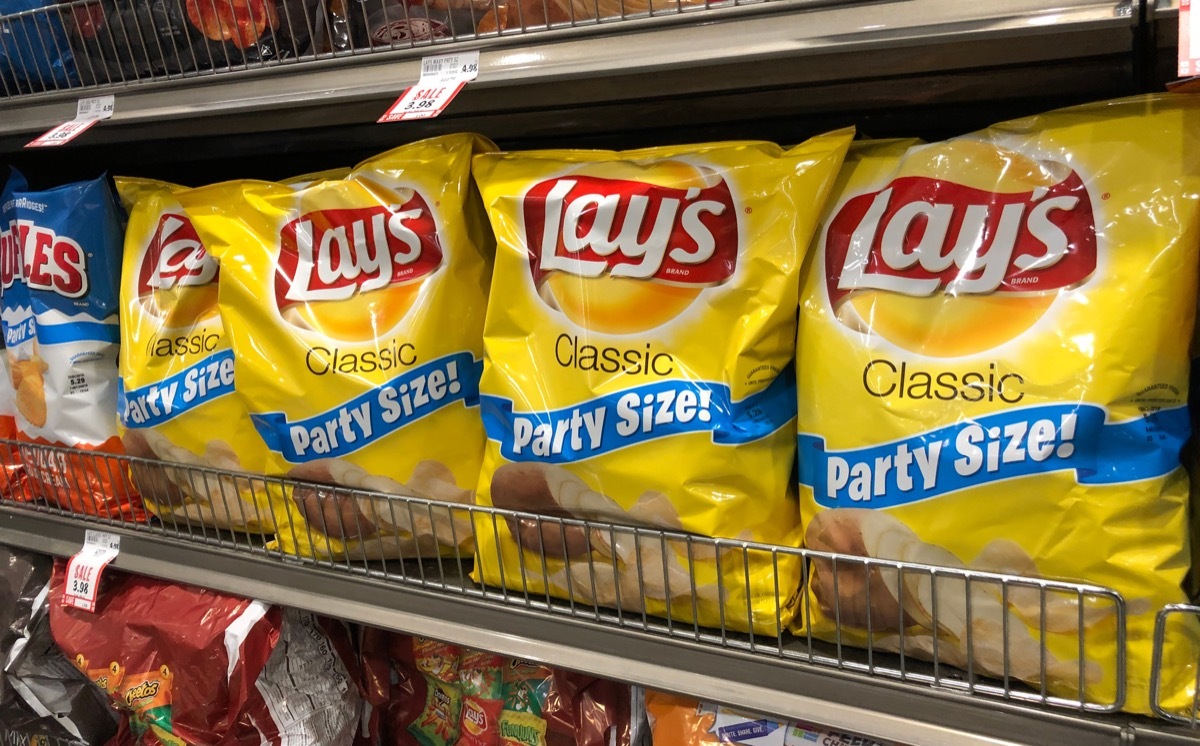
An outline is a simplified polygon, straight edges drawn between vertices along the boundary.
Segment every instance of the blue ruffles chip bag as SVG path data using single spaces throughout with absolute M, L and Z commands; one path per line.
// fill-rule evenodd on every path
M 18 438 L 39 444 L 60 445 L 98 453 L 76 455 L 42 449 L 29 449 L 25 462 L 31 494 L 49 499 L 64 509 L 124 520 L 145 520 L 141 503 L 122 466 L 100 454 L 123 452 L 117 435 L 118 345 L 118 279 L 124 231 L 123 216 L 105 177 L 41 191 L 14 191 L 11 210 L 19 267 L 7 258 L 5 275 L 13 279 L 0 300 L 4 334 L 15 395 Z

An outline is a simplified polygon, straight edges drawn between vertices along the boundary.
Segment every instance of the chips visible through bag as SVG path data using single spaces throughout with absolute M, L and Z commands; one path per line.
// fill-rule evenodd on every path
M 270 451 L 267 473 L 328 485 L 289 487 L 289 498 L 276 512 L 278 545 L 286 552 L 319 557 L 432 557 L 445 552 L 469 557 L 474 547 L 467 511 L 397 503 L 386 495 L 403 495 L 465 505 L 471 504 L 485 437 L 477 408 L 483 317 L 491 268 L 491 243 L 470 177 L 470 156 L 491 144 L 474 135 L 454 135 L 413 143 L 363 162 L 344 179 L 327 179 L 304 187 L 248 181 L 211 186 L 178 195 L 204 244 L 221 265 L 219 308 L 234 351 L 235 387 Z M 345 487 L 382 494 L 375 498 L 347 495 Z
M 262 474 L 268 454 L 241 399 L 234 395 L 234 356 L 218 310 L 218 265 L 207 253 L 176 196 L 183 188 L 148 180 L 117 178 L 117 188 L 129 211 L 121 284 L 121 383 L 118 410 L 127 454 L 190 466 Z M 272 532 L 274 524 L 265 484 L 193 470 L 135 464 L 132 475 L 149 509 L 172 526 L 212 525 L 220 528 Z
M 682 620 L 776 635 L 794 614 L 801 569 L 798 557 L 687 541 L 679 532 L 797 547 L 799 516 L 789 486 L 793 460 L 791 342 L 802 253 L 853 133 L 845 130 L 814 138 L 786 154 L 769 142 L 720 143 L 629 151 L 542 151 L 477 156 L 474 169 L 498 242 L 496 273 L 485 331 L 483 413 L 489 439 L 478 494 L 479 504 L 546 515 L 547 521 L 479 514 L 476 529 L 480 557 L 474 576 L 481 582 Z M 588 530 L 583 519 L 654 529 L 648 532 Z M 653 531 L 675 532 L 668 542 Z
M 1118 591 L 1128 614 L 1126 709 L 1147 712 L 1154 610 L 1185 599 L 1179 587 L 1188 566 L 1188 483 L 1178 457 L 1189 430 L 1186 402 L 1200 235 L 1200 98 L 1164 95 L 1093 104 L 1022 119 L 945 142 L 883 141 L 853 147 L 824 218 L 805 281 L 797 346 L 801 507 L 808 549 L 1032 578 L 1083 581 Z M 1045 683 L 1050 695 L 1108 705 L 1117 704 L 1118 604 L 1109 597 L 1039 590 L 1036 582 L 1002 588 L 999 582 L 950 576 L 841 563 L 815 559 L 807 632 L 845 644 L 866 644 L 869 624 L 877 646 L 923 656 L 985 674 Z M 1169 644 L 1164 654 L 1166 702 L 1190 702 L 1197 660 Z
M 14 278 L 0 299 L 11 378 L 16 398 L 18 437 L 39 444 L 76 448 L 73 454 L 36 447 L 23 453 L 29 493 L 76 512 L 129 521 L 145 520 L 142 504 L 121 463 L 104 455 L 124 453 L 117 435 L 118 282 L 123 231 L 123 218 L 105 177 L 46 190 L 14 192 L 12 212 L 21 269 L 6 262 L 5 274 Z

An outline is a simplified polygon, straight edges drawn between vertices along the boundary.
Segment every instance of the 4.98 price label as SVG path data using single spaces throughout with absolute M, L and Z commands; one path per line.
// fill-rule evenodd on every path
M 103 570 L 119 555 L 120 539 L 118 535 L 100 531 L 86 530 L 84 548 L 68 562 L 66 573 L 66 585 L 63 602 L 66 606 L 94 612 L 96 607 L 96 599 Z
M 382 123 L 431 118 L 439 116 L 466 84 L 477 77 L 479 69 L 479 51 L 461 53 L 440 55 L 423 58 L 421 76 L 417 83 L 406 90 L 377 122 Z

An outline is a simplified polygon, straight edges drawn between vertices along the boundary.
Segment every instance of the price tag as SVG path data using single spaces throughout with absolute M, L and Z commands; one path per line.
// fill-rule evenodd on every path
M 1180 77 L 1186 77 L 1200 75 L 1200 0 L 1180 0 L 1180 5 L 1178 13 L 1179 27 L 1179 44 L 1178 73 Z
M 432 56 L 423 58 L 421 75 L 416 85 L 409 87 L 377 122 L 384 123 L 437 117 L 443 111 L 467 83 L 477 77 L 479 68 L 479 51 Z
M 49 147 L 61 145 L 74 139 L 100 121 L 112 117 L 115 105 L 115 99 L 112 95 L 79 99 L 77 106 L 77 113 L 74 119 L 53 128 L 25 146 L 29 148 L 38 147 Z
M 118 535 L 100 531 L 86 530 L 84 548 L 71 558 L 67 566 L 64 599 L 64 606 L 82 609 L 91 612 L 95 611 L 97 593 L 103 571 L 119 554 L 120 539 Z

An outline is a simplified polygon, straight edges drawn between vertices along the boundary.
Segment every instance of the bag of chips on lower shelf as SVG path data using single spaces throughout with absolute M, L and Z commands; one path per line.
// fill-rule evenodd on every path
M 631 746 L 630 688 L 625 685 L 424 638 L 396 634 L 372 628 L 361 629 L 361 651 L 366 699 L 371 706 L 367 726 L 370 744 L 393 746 Z
M 482 411 L 489 438 L 478 493 L 480 505 L 539 514 L 546 519 L 479 513 L 476 528 L 480 553 L 474 576 L 482 582 L 691 623 L 777 635 L 795 613 L 802 566 L 798 556 L 686 538 L 684 533 L 797 548 L 799 517 L 789 486 L 793 458 L 791 358 L 798 280 L 804 249 L 854 132 L 843 130 L 814 138 L 789 152 L 767 142 L 731 142 L 626 151 L 539 151 L 480 155 L 473 166 L 498 242 L 495 276 L 485 329 Z M 588 528 L 582 521 L 615 523 L 649 530 Z
M 651 735 L 650 746 L 718 746 L 725 744 L 754 746 L 886 746 L 890 744 L 866 737 L 847 733 L 800 721 L 791 721 L 756 715 L 724 706 L 703 703 L 695 699 L 648 690 L 644 696 Z
M 1180 586 L 1188 567 L 1188 479 L 1180 465 L 1180 448 L 1189 435 L 1187 403 L 1189 352 L 1196 307 L 1200 222 L 1200 96 L 1160 95 L 1093 104 L 1009 122 L 947 142 L 882 141 L 853 147 L 823 222 L 804 287 L 798 342 L 800 485 L 806 544 L 810 549 L 1004 575 L 1006 580 L 840 562 L 815 559 L 805 629 L 820 638 L 897 649 L 984 674 L 1045 684 L 1050 695 L 1093 705 L 1120 705 L 1118 686 L 1126 686 L 1125 709 L 1147 711 L 1154 610 L 1185 599 Z M 1163 690 L 1168 702 L 1190 702 L 1197 663 L 1178 646 L 1167 644 Z M 1042 579 L 1084 581 L 1117 591 L 1124 606 L 1109 594 L 1042 587 Z M 1120 656 L 1127 664 L 1126 681 L 1117 681 Z
M 118 282 L 124 218 L 106 179 L 100 178 L 41 191 L 14 191 L 11 216 L 16 222 L 16 247 L 22 259 L 19 274 L 16 266 L 5 267 L 13 279 L 0 298 L 11 378 L 16 397 L 18 436 L 39 446 L 63 446 L 77 449 L 72 453 L 41 447 L 22 450 L 29 493 L 68 510 L 127 521 L 145 520 L 142 504 L 122 465 L 105 455 L 124 453 L 117 432 Z
M 283 551 L 304 556 L 370 558 L 472 556 L 472 525 L 466 510 L 404 502 L 389 496 L 405 496 L 471 506 L 485 437 L 478 410 L 478 379 L 482 353 L 482 324 L 491 269 L 491 239 L 470 176 L 470 157 L 492 144 L 474 135 L 454 135 L 416 142 L 365 161 L 343 179 L 327 179 L 305 186 L 251 181 L 229 182 L 178 195 L 202 242 L 220 263 L 219 309 L 234 352 L 235 388 L 270 451 L 266 472 L 314 484 L 293 486 L 277 515 L 277 543 Z M 351 494 L 348 487 L 375 495 Z
M 289 744 L 293 746 L 347 746 L 353 742 L 361 712 L 357 667 L 346 626 L 310 614 L 197 588 L 107 570 L 99 590 L 95 613 L 64 606 L 65 562 L 56 564 L 51 595 L 51 631 L 62 650 L 129 720 L 138 744 L 207 744 L 225 746 L 240 744 Z
M 121 285 L 121 386 L 118 410 L 127 454 L 200 468 L 190 469 L 134 464 L 133 478 L 149 509 L 177 531 L 200 525 L 270 533 L 275 529 L 269 492 L 265 483 L 200 471 L 206 468 L 262 474 L 268 454 L 241 399 L 234 395 L 234 356 L 217 308 L 219 275 L 216 260 L 208 255 L 176 196 L 183 188 L 149 180 L 117 178 L 117 188 L 129 211 Z
M 15 214 L 15 192 L 26 190 L 27 184 L 22 174 L 14 168 L 10 168 L 7 180 L 0 194 L 0 438 L 11 440 L 17 438 L 16 417 L 16 392 L 13 386 L 7 349 L 8 328 L 7 319 L 3 312 L 3 297 L 15 283 L 19 283 L 23 272 L 19 238 Z M 0 498 L 27 500 L 29 496 L 23 485 L 24 470 L 18 449 L 0 443 Z
M 0 739 L 7 746 L 15 734 L 33 745 L 47 738 L 52 742 L 84 745 L 105 744 L 117 731 L 117 719 L 104 698 L 63 655 L 51 637 L 48 614 L 48 600 L 53 558 L 0 546 L 0 734 L 10 740 Z

